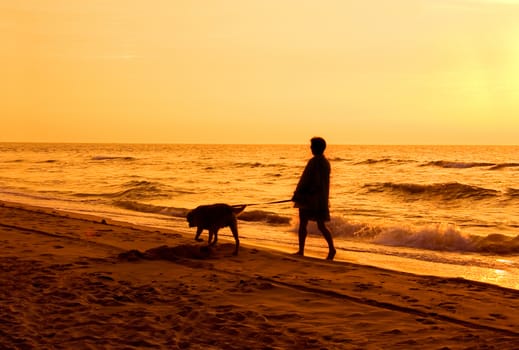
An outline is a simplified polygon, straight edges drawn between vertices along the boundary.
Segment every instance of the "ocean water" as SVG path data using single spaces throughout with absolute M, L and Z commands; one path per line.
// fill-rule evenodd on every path
M 335 259 L 420 274 L 463 278 L 519 289 L 519 146 L 361 146 L 329 145 L 326 154 L 332 166 L 330 206 L 332 218 L 328 225 L 333 233 L 338 251 Z M 268 247 L 287 252 L 295 252 L 297 248 L 297 211 L 291 203 L 265 204 L 269 202 L 290 199 L 301 172 L 311 155 L 308 145 L 176 145 L 134 144 L 42 144 L 0 143 L 0 199 L 89 214 L 161 228 L 172 229 L 195 236 L 185 220 L 187 211 L 201 204 L 221 203 L 249 205 L 239 217 L 239 230 L 242 244 Z M 306 255 L 325 258 L 327 252 L 325 241 L 311 224 Z M 232 239 L 228 228 L 220 231 L 221 238 Z

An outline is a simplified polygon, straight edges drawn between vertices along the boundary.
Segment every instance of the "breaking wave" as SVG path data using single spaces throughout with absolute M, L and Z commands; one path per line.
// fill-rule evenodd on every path
M 76 193 L 75 197 L 86 197 L 111 198 L 121 200 L 128 200 L 161 199 L 166 199 L 171 197 L 173 193 L 180 193 L 183 191 L 172 191 L 168 189 L 168 187 L 158 182 L 142 181 L 130 181 L 120 186 L 120 190 L 112 192 L 100 193 Z
M 91 160 L 96 161 L 108 161 L 112 160 L 119 161 L 132 161 L 136 160 L 136 158 L 129 156 L 93 156 L 91 159 Z
M 352 159 L 343 158 L 339 157 L 332 157 L 334 158 L 330 158 L 329 161 L 334 162 L 338 162 L 351 161 Z
M 337 238 L 358 240 L 381 245 L 399 247 L 405 247 L 437 251 L 461 252 L 465 252 L 502 255 L 515 255 L 519 254 L 519 235 L 513 237 L 501 234 L 490 234 L 486 236 L 480 236 L 463 233 L 456 225 L 450 224 L 434 224 L 422 227 L 400 226 L 374 226 L 362 223 L 351 223 L 343 218 L 338 217 L 334 217 L 329 225 Z
M 387 158 L 383 158 L 381 159 L 367 159 L 363 161 L 355 163 L 355 165 L 365 165 L 384 164 L 401 164 L 413 162 L 414 161 L 406 160 L 402 160 Z
M 433 161 L 420 165 L 423 167 L 432 166 L 449 169 L 449 168 L 458 169 L 465 169 L 479 167 L 488 167 L 488 170 L 498 170 L 502 169 L 509 168 L 519 167 L 519 163 L 503 163 L 481 162 L 468 162 L 450 161 L 440 160 L 438 161 Z
M 519 189 L 509 188 L 507 190 L 507 195 L 510 197 L 515 198 L 519 198 Z
M 138 212 L 158 214 L 182 218 L 186 216 L 191 209 L 162 206 L 127 200 L 117 200 L 112 203 L 117 207 Z M 240 214 L 239 213 L 238 219 L 242 221 L 264 223 L 271 225 L 289 225 L 292 218 L 271 212 L 260 210 L 254 210 L 248 211 L 246 210 Z
M 519 167 L 519 163 L 503 163 L 501 164 L 497 164 L 490 168 L 490 170 L 498 170 L 502 169 L 507 168 Z
M 189 211 L 189 209 L 183 208 L 178 208 L 148 204 L 140 202 L 135 201 L 123 200 L 117 200 L 113 202 L 114 206 L 124 209 L 145 213 L 160 214 L 175 217 L 185 217 Z
M 422 166 L 434 166 L 444 168 L 456 168 L 461 169 L 479 167 L 486 167 L 493 166 L 497 165 L 495 163 L 479 162 L 461 162 L 447 161 L 442 160 L 438 161 L 434 161 L 421 165 Z
M 258 222 L 262 222 L 273 225 L 290 225 L 291 218 L 286 216 L 280 215 L 276 213 L 267 211 L 260 210 L 256 210 L 248 211 L 246 210 L 239 215 L 238 219 L 245 221 Z
M 285 164 L 268 163 L 254 162 L 236 162 L 238 163 L 233 163 L 233 167 L 240 168 L 259 168 L 270 167 L 277 168 L 285 166 Z
M 385 183 L 364 184 L 364 188 L 371 193 L 381 193 L 386 192 L 394 194 L 398 194 L 410 197 L 438 197 L 444 200 L 454 200 L 471 198 L 472 199 L 482 199 L 499 196 L 500 192 L 495 190 L 486 188 L 453 182 L 446 183 L 426 184 L 400 183 L 385 182 Z

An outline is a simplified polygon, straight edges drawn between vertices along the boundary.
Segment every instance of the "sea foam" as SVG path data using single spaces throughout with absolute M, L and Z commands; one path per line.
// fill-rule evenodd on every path
M 484 236 L 473 235 L 463 232 L 457 225 L 449 223 L 436 223 L 422 226 L 402 225 L 375 225 L 349 221 L 341 217 L 333 217 L 328 225 L 336 238 L 354 240 L 381 245 L 397 247 L 405 247 L 438 251 L 463 252 L 485 253 L 498 255 L 519 254 L 519 235 L 513 237 L 501 234 L 492 234 Z M 313 234 L 320 234 L 315 227 L 309 232 Z

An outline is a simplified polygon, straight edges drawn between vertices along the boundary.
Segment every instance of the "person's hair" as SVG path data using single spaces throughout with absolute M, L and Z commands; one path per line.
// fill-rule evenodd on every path
M 317 155 L 322 155 L 324 152 L 326 148 L 326 142 L 323 138 L 319 137 L 313 137 L 311 140 L 311 148 L 314 154 Z

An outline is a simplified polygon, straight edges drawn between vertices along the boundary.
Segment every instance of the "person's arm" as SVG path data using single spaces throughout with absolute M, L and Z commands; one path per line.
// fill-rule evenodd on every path
M 315 191 L 316 175 L 316 170 L 314 162 L 311 159 L 306 166 L 300 178 L 293 196 L 292 201 L 303 203 L 307 197 Z

